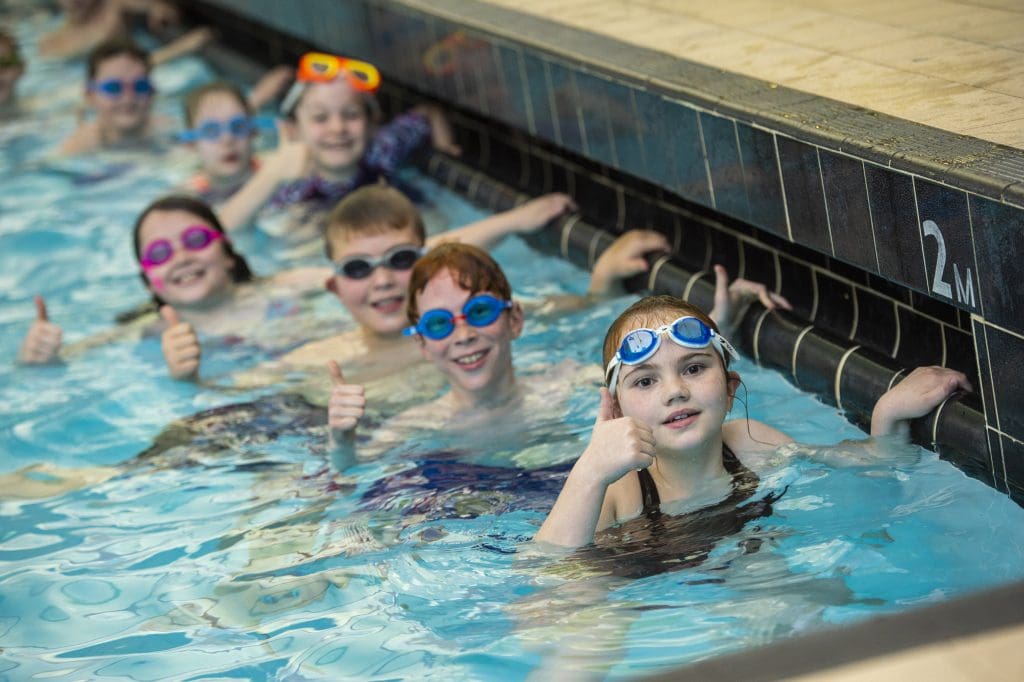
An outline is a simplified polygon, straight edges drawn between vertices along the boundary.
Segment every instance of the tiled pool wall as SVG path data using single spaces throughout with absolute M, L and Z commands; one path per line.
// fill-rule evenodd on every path
M 742 345 L 760 360 L 788 371 L 796 383 L 864 419 L 871 403 L 902 367 L 938 363 L 965 371 L 977 393 L 952 402 L 919 429 L 921 440 L 939 440 L 939 452 L 975 476 L 1024 503 L 1024 275 L 1017 261 L 1024 248 L 1024 154 L 718 70 L 470 0 L 397 1 L 393 0 L 319 0 L 285 4 L 262 0 L 207 0 L 190 5 L 197 18 L 237 27 L 223 37 L 251 57 L 271 63 L 291 60 L 309 46 L 374 62 L 386 78 L 381 98 L 386 112 L 426 96 L 451 105 L 464 161 L 496 182 L 439 158 L 431 169 L 497 210 L 524 194 L 566 190 L 578 200 L 584 222 L 612 232 L 643 227 L 664 231 L 678 248 L 672 263 L 657 263 L 649 284 L 662 291 L 708 295 L 711 263 L 723 263 L 733 275 L 763 281 L 794 303 L 794 315 L 765 315 L 755 309 L 744 318 Z M 565 255 L 589 264 L 611 240 L 570 222 L 554 240 Z

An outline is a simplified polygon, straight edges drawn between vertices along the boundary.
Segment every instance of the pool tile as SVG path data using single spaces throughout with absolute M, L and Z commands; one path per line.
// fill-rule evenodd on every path
M 649 160 L 652 153 L 666 154 L 672 158 L 675 183 L 670 188 L 686 199 L 705 206 L 711 206 L 711 191 L 699 128 L 696 110 L 682 102 L 666 99 L 664 112 L 666 117 L 665 124 L 673 130 L 672 134 L 659 140 L 655 138 L 645 142 L 645 158 Z
M 492 116 L 522 130 L 530 131 L 530 125 L 528 111 L 530 100 L 529 94 L 523 82 L 524 70 L 520 48 L 502 44 L 495 44 L 494 48 L 498 65 L 497 70 L 500 74 L 500 78 L 495 78 L 487 89 L 487 100 Z
M 912 177 L 866 162 L 865 167 L 870 208 L 874 229 L 875 242 L 878 248 L 878 273 L 887 279 L 907 285 L 921 291 L 927 291 Z
M 951 325 L 957 325 L 959 318 L 958 309 L 941 300 L 938 300 L 924 294 L 914 291 L 910 291 L 910 305 L 917 311 Z
M 555 142 L 578 154 L 584 154 L 582 133 L 579 127 L 577 107 L 578 96 L 572 69 L 557 61 L 544 60 L 548 81 L 550 85 L 556 137 Z
M 797 243 L 830 255 L 832 251 L 817 151 L 816 147 L 793 139 L 779 136 L 777 141 L 792 240 Z
M 584 173 L 576 174 L 576 192 L 574 197 L 580 210 L 587 219 L 594 224 L 614 232 L 620 231 L 624 216 L 620 215 L 620 195 L 623 190 L 620 186 L 613 185 L 609 180 L 593 173 Z
M 749 212 L 748 219 L 755 225 L 780 237 L 788 238 L 785 210 L 774 137 L 771 133 L 737 121 L 736 128 Z
M 998 425 L 1001 431 L 1018 440 L 1024 441 L 1024 373 L 1021 369 L 1024 365 L 1024 337 L 1004 331 L 989 324 L 986 328 L 987 349 L 993 383 L 992 389 L 998 415 Z
M 694 271 L 704 270 L 711 258 L 712 250 L 712 240 L 710 228 L 702 222 L 696 221 L 683 214 L 673 213 L 678 229 L 679 247 L 676 252 L 676 258 L 690 269 Z
M 611 96 L 608 113 L 611 134 L 617 158 L 617 167 L 622 171 L 638 178 L 644 177 L 645 169 L 644 151 L 642 146 L 634 97 L 636 89 L 631 86 L 613 82 L 610 88 Z
M 524 153 L 522 149 L 511 142 L 509 138 L 501 135 L 491 135 L 489 146 L 489 163 L 488 172 L 500 181 L 516 187 L 523 172 L 522 166 Z
M 840 361 L 847 348 L 821 335 L 812 332 L 803 336 L 796 351 L 795 360 L 795 382 L 801 389 L 817 394 L 822 401 L 828 404 L 835 404 L 834 384 Z
M 1024 332 L 1024 277 L 1020 277 L 1020 260 L 1024 250 L 1024 210 L 970 194 L 969 203 L 978 269 L 974 278 L 987 319 L 1019 332 Z
M 815 293 L 814 275 L 811 268 L 797 260 L 780 253 L 779 258 L 780 273 L 782 281 L 781 294 L 786 297 L 792 306 L 794 314 L 808 320 L 814 307 Z
M 878 268 L 864 173 L 863 162 L 858 159 L 833 153 L 823 149 L 819 153 L 822 176 L 835 257 L 859 266 L 871 272 L 877 272 Z
M 704 263 L 703 269 L 711 273 L 712 281 L 714 281 L 713 266 L 717 264 L 724 265 L 728 273 L 736 273 L 740 271 L 741 248 L 739 240 L 733 235 L 721 230 L 710 230 L 711 248 L 710 259 Z
M 555 123 L 553 119 L 552 104 L 552 96 L 548 86 L 549 82 L 544 62 L 539 55 L 528 47 L 524 47 L 522 53 L 523 65 L 525 72 L 525 85 L 529 100 L 528 121 L 528 128 L 531 133 L 550 142 L 556 142 Z
M 700 112 L 699 119 L 711 180 L 713 203 L 714 208 L 729 215 L 742 219 L 749 219 L 749 209 L 742 165 L 739 154 L 735 125 L 733 120 L 705 112 Z
M 669 106 L 663 97 L 645 90 L 637 90 L 634 94 L 634 102 L 636 109 L 638 134 L 643 152 L 644 165 L 640 175 L 659 186 L 674 187 L 675 181 L 674 161 L 671 154 L 666 154 L 665 149 L 673 149 L 676 132 L 667 119 Z
M 900 328 L 900 342 L 897 350 L 896 359 L 908 368 L 924 365 L 941 365 L 943 360 L 943 334 L 940 323 L 927 318 L 904 306 L 900 305 L 898 309 L 898 316 Z
M 739 240 L 743 255 L 744 268 L 742 273 L 729 273 L 731 279 L 740 276 L 752 281 L 764 284 L 769 291 L 775 291 L 777 284 L 777 272 L 774 252 L 747 240 Z
M 624 230 L 645 229 L 654 229 L 654 208 L 648 198 L 638 193 L 627 190 L 624 193 L 624 206 L 625 210 L 624 225 Z
M 1003 435 L 1001 439 L 1002 453 L 1006 477 L 1006 487 L 1012 499 L 1020 505 L 1024 505 L 1024 442 Z
M 577 102 L 583 145 L 583 153 L 590 159 L 609 166 L 617 166 L 617 159 L 610 131 L 609 119 L 610 81 L 606 78 L 581 70 L 576 70 L 574 75 L 578 97 Z
M 927 274 L 927 290 L 930 295 L 976 313 L 982 313 L 977 290 L 977 268 L 975 263 L 973 242 L 967 206 L 967 196 L 965 192 L 940 185 L 916 177 L 914 183 L 915 188 Z
M 976 390 L 980 384 L 980 375 L 975 354 L 973 338 L 970 334 L 949 325 L 943 325 L 943 331 L 945 336 L 946 356 L 946 366 L 955 369 L 964 373 L 971 384 Z M 978 402 L 980 407 L 980 396 Z
M 853 340 L 887 357 L 892 357 L 895 350 L 897 327 L 897 313 L 896 306 L 892 299 L 880 295 L 864 287 L 855 287 L 853 291 L 857 307 L 857 324 Z
M 988 477 L 987 483 L 996 489 L 1003 492 L 1007 492 L 1005 472 L 1005 467 L 1003 463 L 1002 444 L 1002 436 L 995 428 L 987 428 L 986 433 L 989 458 Z
M 828 330 L 842 339 L 850 339 L 854 329 L 854 293 L 851 285 L 820 270 L 815 270 L 816 286 L 818 297 L 818 303 L 814 323 Z

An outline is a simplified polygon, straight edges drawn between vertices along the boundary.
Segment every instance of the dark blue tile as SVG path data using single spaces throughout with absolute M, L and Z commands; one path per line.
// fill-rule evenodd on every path
M 987 347 L 993 385 L 992 390 L 998 417 L 998 425 L 1001 431 L 1018 440 L 1024 441 L 1024 370 L 1024 339 L 993 326 L 986 326 Z
M 1018 504 L 1024 506 L 1024 443 L 1004 436 L 1001 438 L 1002 454 L 1006 477 L 1006 489 L 1014 501 Z
M 723 265 L 729 273 L 736 273 L 740 272 L 741 254 L 739 240 L 733 235 L 722 230 L 712 229 L 710 233 L 711 237 L 711 260 L 704 266 L 708 271 L 712 272 L 710 282 L 714 283 L 714 275 L 710 268 L 717 264 Z
M 904 306 L 898 306 L 899 326 L 900 335 L 896 358 L 904 367 L 911 368 L 922 365 L 941 365 L 943 360 L 943 333 L 940 323 L 930 319 Z
M 678 235 L 678 247 L 676 251 L 676 258 L 688 268 L 694 271 L 706 270 L 710 265 L 712 254 L 712 241 L 711 230 L 704 222 L 691 219 L 684 214 L 673 213 Z
M 1024 248 L 1024 210 L 972 195 L 969 200 L 978 270 L 978 275 L 975 279 L 986 319 L 1017 331 L 1024 332 L 1024 277 L 1020 277 L 1020 263 Z
M 980 396 L 986 418 L 986 424 L 993 428 L 997 428 L 997 422 L 995 408 L 995 400 L 992 383 L 987 342 L 987 335 L 986 331 L 988 327 L 983 321 L 975 319 L 973 323 L 973 335 L 979 371 L 979 383 L 974 385 L 975 392 Z
M 1007 491 L 1005 479 L 1005 469 L 1003 465 L 1001 441 L 1002 436 L 998 431 L 993 428 L 987 428 L 986 431 L 989 459 L 989 480 L 982 479 L 983 480 L 997 490 L 1003 492 Z
M 974 342 L 971 334 L 945 324 L 943 330 L 945 335 L 946 355 L 946 366 L 963 372 L 974 388 L 978 390 L 981 378 L 975 355 Z
M 710 188 L 708 183 L 698 126 L 696 111 L 682 103 L 671 101 L 655 93 L 639 90 L 634 94 L 646 171 L 644 176 L 651 182 L 703 205 L 711 206 Z
M 915 178 L 918 212 L 921 223 L 921 235 L 928 278 L 926 291 L 931 295 L 965 309 L 981 313 L 977 290 L 974 251 L 965 192 Z
M 796 243 L 830 255 L 832 251 L 816 147 L 789 138 L 778 137 L 777 142 L 792 239 Z
M 556 142 L 555 124 L 553 119 L 551 94 L 548 86 L 549 82 L 543 60 L 528 48 L 524 48 L 522 55 L 525 72 L 525 83 L 529 100 L 528 122 L 530 132 L 550 142 Z
M 558 62 L 545 60 L 545 65 L 551 90 L 556 137 L 556 142 L 570 150 L 580 154 L 584 153 L 582 134 L 580 130 L 576 103 L 578 99 L 575 83 L 574 76 L 570 68 Z
M 509 108 L 511 102 L 519 102 L 522 98 L 517 91 L 506 89 L 505 82 L 497 48 L 489 40 L 482 37 L 467 37 L 464 56 L 471 68 L 473 90 L 467 93 L 471 106 L 485 116 L 497 117 Z M 515 120 L 503 119 L 515 126 Z
M 865 175 L 867 180 L 869 201 L 877 248 L 879 275 L 922 291 L 927 291 L 912 177 L 872 164 L 865 164 Z
M 617 162 L 610 132 L 609 117 L 608 113 L 610 92 L 608 88 L 611 82 L 606 79 L 588 72 L 578 70 L 574 73 L 578 97 L 577 104 L 582 127 L 583 153 L 589 158 L 605 165 L 615 166 Z
M 639 130 L 639 125 L 634 102 L 634 88 L 620 83 L 611 82 L 608 88 L 609 95 L 608 110 L 610 133 L 616 157 L 618 169 L 635 177 L 643 177 L 645 169 L 644 157 Z
M 819 157 L 835 257 L 873 272 L 878 270 L 863 164 L 860 160 L 832 153 L 826 150 L 819 150 Z
M 816 312 L 813 320 L 815 324 L 828 330 L 842 339 L 850 339 L 854 329 L 854 294 L 853 287 L 848 283 L 831 276 L 820 270 L 816 270 L 815 275 L 818 300 Z
M 861 287 L 855 287 L 854 294 L 857 307 L 857 324 L 853 337 L 856 342 L 888 357 L 892 357 L 895 350 L 897 327 L 897 311 L 893 300 Z
M 749 219 L 749 209 L 742 165 L 739 153 L 735 126 L 733 120 L 708 113 L 700 113 L 699 118 L 710 175 L 714 209 L 741 219 Z
M 398 76 L 401 57 L 399 46 L 401 41 L 400 28 L 400 16 L 393 11 L 381 5 L 371 4 L 369 9 L 370 31 L 373 38 L 371 42 L 373 46 L 372 58 L 375 64 L 386 78 Z
M 619 194 L 623 188 L 614 185 L 606 179 L 591 173 L 576 173 L 575 180 L 575 200 L 585 218 L 595 225 L 611 230 L 617 230 L 624 218 L 620 214 Z
M 749 280 L 763 284 L 771 291 L 775 291 L 777 284 L 777 275 L 774 252 L 746 240 L 741 240 L 740 244 L 743 254 L 743 273 L 730 273 L 731 277 L 741 276 Z
M 784 202 L 774 138 L 771 133 L 737 122 L 736 128 L 749 208 L 748 218 L 751 223 L 776 235 L 788 239 Z
M 779 259 L 779 269 L 782 282 L 781 287 L 781 293 L 792 305 L 794 314 L 804 319 L 809 319 L 814 309 L 815 301 L 815 292 L 814 275 L 812 269 L 804 263 L 780 254 Z
M 486 172 L 505 184 L 517 187 L 523 174 L 524 150 L 506 136 L 491 133 L 489 141 L 488 163 Z
M 516 47 L 496 44 L 497 58 L 500 64 L 501 78 L 495 78 L 488 88 L 488 100 L 492 116 L 523 130 L 530 130 L 527 111 L 529 96 L 523 80 L 524 71 L 520 50 Z

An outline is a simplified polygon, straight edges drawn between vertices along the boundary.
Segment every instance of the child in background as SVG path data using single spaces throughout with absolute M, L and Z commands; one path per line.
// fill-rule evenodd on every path
M 0 119 L 10 117 L 17 113 L 18 107 L 15 89 L 17 82 L 24 73 L 25 64 L 19 53 L 17 42 L 13 36 L 4 29 L 0 27 Z
M 742 513 L 741 503 L 752 496 L 760 483 L 756 472 L 775 464 L 779 447 L 793 439 L 769 426 L 751 419 L 726 421 L 741 377 L 727 368 L 734 352 L 709 315 L 682 300 L 669 296 L 652 296 L 633 304 L 608 329 L 603 348 L 606 388 L 601 388 L 601 401 L 590 444 L 576 462 L 553 508 L 535 538 L 539 542 L 576 548 L 594 541 L 596 532 L 641 516 L 656 518 L 662 504 L 671 503 L 675 509 L 700 510 L 701 514 Z M 964 374 L 942 367 L 918 368 L 878 400 L 872 416 L 871 436 L 897 434 L 905 421 L 927 414 L 958 389 L 971 390 Z M 608 534 L 608 543 L 624 543 L 624 536 Z
M 437 149 L 458 154 L 446 121 L 437 107 L 424 105 L 398 117 L 382 128 L 375 129 L 379 113 L 373 94 L 379 86 L 379 72 L 370 64 L 318 53 L 309 53 L 301 59 L 295 83 L 282 104 L 281 112 L 289 120 L 282 130 L 278 149 L 268 156 L 252 179 L 223 206 L 220 213 L 224 226 L 230 230 L 248 225 L 259 210 L 268 202 L 278 207 L 302 205 L 305 215 L 298 225 L 298 239 L 312 240 L 319 237 L 317 220 L 308 220 L 310 215 L 325 213 L 347 194 L 360 187 L 385 179 L 394 184 L 394 174 L 401 163 L 429 138 Z
M 172 5 L 161 0 L 60 0 L 59 4 L 64 13 L 65 22 L 63 26 L 41 37 L 38 46 L 39 54 L 45 57 L 72 58 L 86 55 L 102 43 L 112 40 L 129 38 L 128 14 L 144 14 L 149 31 L 158 32 L 178 23 L 178 12 Z M 159 64 L 164 60 L 154 53 L 153 65 Z
M 153 201 L 139 216 L 133 229 L 134 251 L 141 268 L 141 276 L 159 308 L 163 323 L 148 315 L 136 323 L 84 341 L 78 350 L 124 337 L 158 333 L 169 374 L 176 379 L 196 380 L 199 376 L 201 349 L 199 334 L 226 337 L 248 336 L 266 327 L 271 320 L 293 316 L 300 312 L 297 300 L 306 292 L 319 288 L 325 273 L 323 269 L 298 269 L 260 280 L 254 277 L 243 257 L 235 252 L 216 216 L 208 205 L 192 197 L 170 196 Z M 61 328 L 49 321 L 45 302 L 37 296 L 37 317 L 27 333 L 19 352 L 19 361 L 25 364 L 46 364 L 74 353 L 62 351 Z

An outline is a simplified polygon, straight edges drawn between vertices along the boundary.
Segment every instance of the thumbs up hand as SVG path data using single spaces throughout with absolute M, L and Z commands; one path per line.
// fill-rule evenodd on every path
M 632 417 L 623 417 L 614 398 L 610 394 L 607 388 L 602 387 L 600 405 L 589 445 L 579 459 L 585 463 L 593 478 L 605 486 L 615 482 L 630 470 L 649 467 L 654 461 L 656 445 L 652 429 L 646 424 Z
M 166 324 L 166 328 L 161 335 L 161 345 L 163 353 L 170 375 L 176 379 L 197 379 L 201 353 L 198 337 L 192 325 L 181 321 L 176 311 L 170 305 L 165 305 L 160 308 L 160 313 Z
M 36 317 L 28 331 L 19 350 L 18 359 L 21 363 L 30 364 L 46 364 L 56 360 L 61 347 L 62 335 L 62 329 L 57 325 L 49 321 L 48 314 L 45 301 L 42 296 L 35 296 Z
M 364 416 L 366 403 L 363 385 L 346 383 L 341 369 L 336 361 L 331 360 L 327 364 L 331 377 L 333 386 L 328 407 L 328 423 L 331 447 L 336 448 L 352 444 L 355 436 L 355 431 L 359 421 Z

